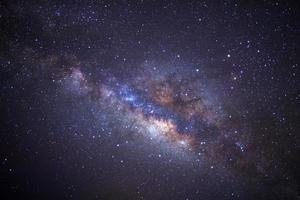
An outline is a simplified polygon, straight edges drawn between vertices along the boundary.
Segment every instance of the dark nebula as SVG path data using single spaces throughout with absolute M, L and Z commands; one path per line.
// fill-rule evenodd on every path
M 299 199 L 299 144 L 299 102 L 300 98 L 299 75 L 299 60 L 300 11 L 298 1 L 263 1 L 255 3 L 236 1 L 147 1 L 44 1 L 9 1 L 0 3 L 1 39 L 0 59 L 1 67 L 1 97 L 0 180 L 3 199 L 95 199 L 194 200 L 257 199 L 288 200 Z

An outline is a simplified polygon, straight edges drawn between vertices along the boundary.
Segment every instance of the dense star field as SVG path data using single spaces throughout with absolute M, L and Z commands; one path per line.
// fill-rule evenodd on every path
M 262 199 L 295 200 L 300 198 L 299 155 L 299 107 L 300 96 L 299 61 L 300 10 L 297 1 L 263 1 L 255 3 L 236 1 L 152 1 L 148 0 L 132 1 L 98 1 L 9 1 L 0 3 L 0 23 L 1 102 L 0 171 L 1 194 L 9 199 L 95 199 L 185 200 Z

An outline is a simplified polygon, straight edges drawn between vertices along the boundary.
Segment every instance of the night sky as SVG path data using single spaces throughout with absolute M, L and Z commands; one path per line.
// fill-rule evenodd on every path
M 0 148 L 0 183 L 1 199 L 84 199 L 123 200 L 205 200 L 242 199 L 299 200 L 300 168 L 299 158 L 300 140 L 300 84 L 299 72 L 300 54 L 300 7 L 297 1 L 262 1 L 255 3 L 248 1 L 169 1 L 165 0 L 115 1 L 23 1 L 0 2 L 1 123 Z

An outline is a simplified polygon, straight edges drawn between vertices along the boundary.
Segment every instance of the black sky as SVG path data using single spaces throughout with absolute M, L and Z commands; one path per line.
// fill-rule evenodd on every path
M 236 199 L 299 199 L 299 193 L 299 56 L 299 3 L 295 1 L 263 1 L 254 3 L 243 1 L 122 1 L 9 1 L 0 3 L 1 124 L 0 153 L 0 179 L 2 195 L 10 199 Z

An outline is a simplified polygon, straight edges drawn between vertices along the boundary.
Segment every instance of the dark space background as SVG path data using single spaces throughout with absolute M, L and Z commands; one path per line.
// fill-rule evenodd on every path
M 299 38 L 300 32 L 299 1 L 170 1 L 163 0 L 117 1 L 100 1 L 0 1 L 1 124 L 0 153 L 0 169 L 1 199 L 170 199 L 174 200 L 215 199 L 300 199 L 299 188 L 299 103 L 300 99 L 299 74 Z

